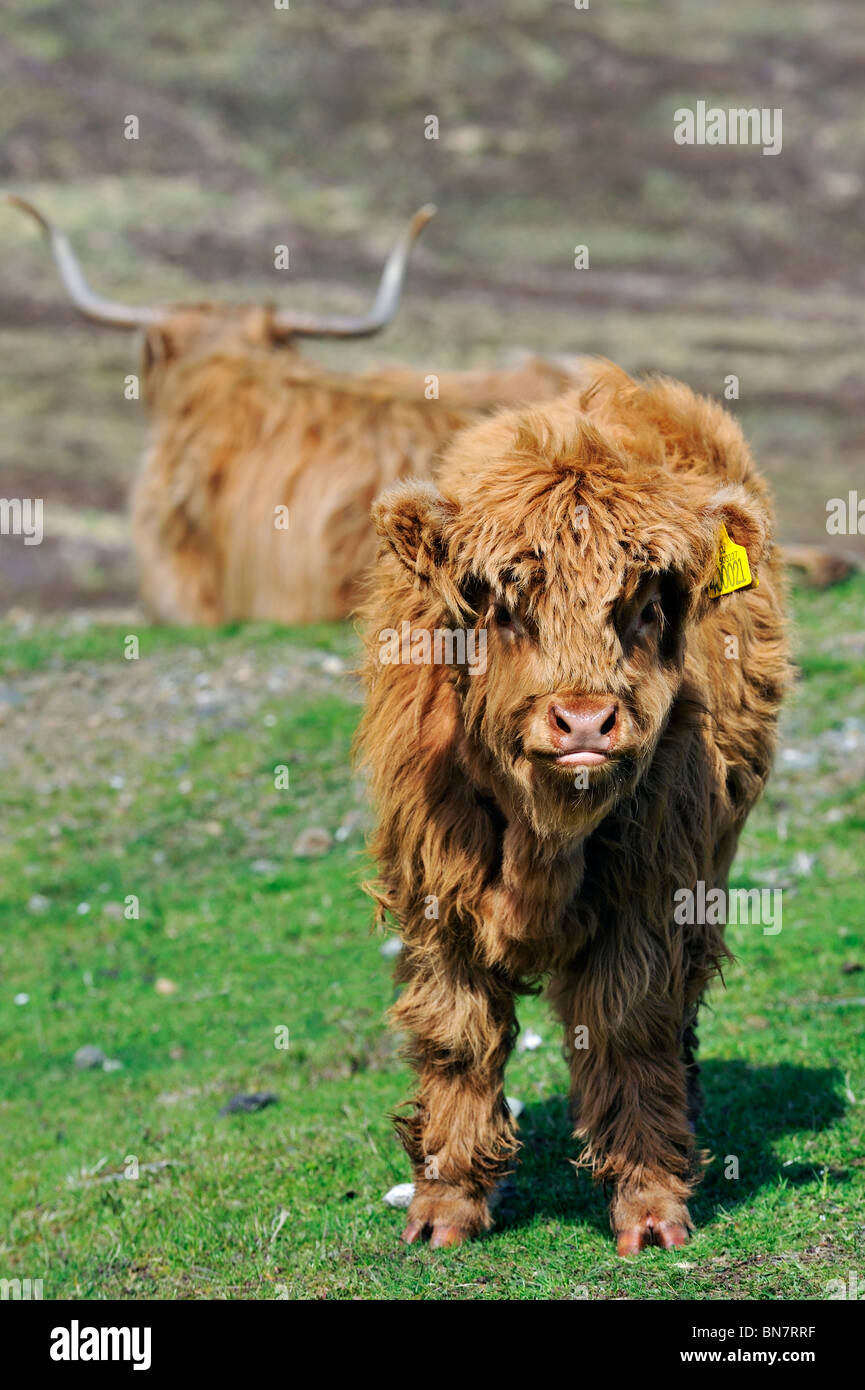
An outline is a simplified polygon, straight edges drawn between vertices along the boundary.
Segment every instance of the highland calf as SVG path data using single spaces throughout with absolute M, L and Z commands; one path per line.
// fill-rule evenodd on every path
M 432 484 L 402 483 L 378 499 L 374 515 L 383 543 L 365 609 L 368 699 L 359 739 L 379 809 L 374 845 L 381 877 L 369 890 L 404 935 L 393 1023 L 407 1034 L 419 1081 L 417 1099 L 396 1124 L 412 1165 L 415 1191 L 403 1237 L 408 1243 L 429 1232 L 432 1246 L 450 1246 L 490 1226 L 489 1198 L 519 1147 L 503 1091 L 503 1068 L 515 1039 L 515 997 L 544 978 L 564 1027 L 582 1162 L 612 1190 L 611 1220 L 620 1254 L 684 1244 L 691 1225 L 686 1203 L 706 1156 L 694 1149 L 694 1122 L 700 1109 L 696 1023 L 701 996 L 727 956 L 719 919 L 683 921 L 673 904 L 681 889 L 724 888 L 740 831 L 769 774 L 779 707 L 789 679 L 780 563 L 772 542 L 769 498 L 737 425 L 720 407 L 667 379 L 638 384 L 612 365 L 600 363 L 589 386 L 541 407 L 503 413 L 459 435 Z M 485 668 L 380 660 L 379 634 L 407 622 L 413 630 L 461 626 L 486 632 Z
M 94 323 L 143 333 L 142 379 L 152 421 L 150 442 L 132 493 L 132 528 L 145 604 L 159 621 L 210 625 L 248 618 L 293 623 L 343 619 L 356 603 L 359 581 L 376 552 L 368 511 L 378 491 L 402 477 L 429 477 L 441 451 L 457 431 L 495 407 L 555 396 L 576 382 L 581 365 L 531 358 L 509 370 L 430 373 L 430 369 L 388 368 L 361 373 L 337 372 L 305 360 L 296 349 L 300 338 L 361 338 L 380 332 L 396 314 L 411 247 L 435 210 L 427 206 L 416 213 L 387 260 L 371 311 L 358 317 L 312 315 L 268 305 L 131 306 L 104 299 L 88 286 L 67 238 L 29 202 L 9 194 L 4 200 L 33 216 L 47 236 L 73 306 Z

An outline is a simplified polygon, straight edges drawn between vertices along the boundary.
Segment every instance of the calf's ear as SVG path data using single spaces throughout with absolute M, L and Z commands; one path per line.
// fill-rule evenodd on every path
M 720 533 L 720 526 L 724 525 L 731 540 L 745 547 L 752 566 L 760 563 L 765 557 L 769 548 L 771 523 L 768 508 L 764 500 L 737 484 L 731 484 L 718 491 L 709 501 L 704 512 L 705 517 L 716 533 Z
M 694 554 L 696 572 L 693 576 L 697 591 L 701 591 L 716 574 L 720 547 L 722 525 L 726 530 L 729 539 L 745 549 L 751 571 L 755 573 L 769 551 L 771 543 L 771 521 L 767 505 L 760 496 L 755 495 L 739 484 L 731 484 L 717 491 L 701 509 L 702 541 Z
M 456 507 L 443 498 L 431 483 L 405 481 L 384 492 L 373 505 L 372 514 L 377 531 L 419 585 L 433 588 L 447 607 L 457 614 L 463 613 L 468 606 L 456 583 L 450 563 L 448 528 L 456 514 Z
M 389 545 L 398 559 L 414 575 L 425 580 L 432 579 L 436 570 L 446 559 L 445 528 L 455 509 L 445 502 L 431 483 L 403 482 L 383 493 L 373 505 L 372 516 L 377 532 Z

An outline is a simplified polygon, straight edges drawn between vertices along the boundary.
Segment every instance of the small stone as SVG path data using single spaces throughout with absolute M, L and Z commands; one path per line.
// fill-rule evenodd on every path
M 322 660 L 321 669 L 325 674 L 332 675 L 339 675 L 344 672 L 345 666 L 342 658 L 334 654 L 329 654 Z
M 362 814 L 356 810 L 348 813 L 342 823 L 335 832 L 335 839 L 340 842 L 344 841 L 362 824 Z
M 31 896 L 28 902 L 28 909 L 32 912 L 40 912 L 46 910 L 49 906 L 49 899 L 38 893 Z
M 321 856 L 329 851 L 333 843 L 333 838 L 328 830 L 322 827 L 312 826 L 301 832 L 294 845 L 293 850 L 294 857 L 310 857 Z
M 102 1068 L 107 1059 L 101 1049 L 93 1045 L 84 1045 L 78 1049 L 74 1055 L 74 1065 L 81 1070 Z
M 76 911 L 78 915 L 87 915 L 90 911 L 90 905 L 86 902 L 82 902 L 78 904 Z
M 250 866 L 253 873 L 265 876 L 274 876 L 279 870 L 279 866 L 275 861 L 263 858 L 254 860 Z
M 781 749 L 780 760 L 788 769 L 795 771 L 814 767 L 818 760 L 817 753 L 789 746 Z
M 109 1073 L 118 1071 L 123 1068 L 122 1060 L 106 1058 L 102 1064 L 103 1071 Z
M 109 780 L 109 784 L 113 789 L 118 790 L 122 789 L 125 785 L 125 778 L 121 775 L 114 775 Z
M 165 977 L 159 977 L 155 983 L 154 988 L 157 993 L 163 996 L 173 995 L 178 992 L 179 986 L 173 981 Z
M 398 936 L 391 936 L 380 946 L 379 951 L 380 955 L 387 959 L 394 958 L 401 954 L 403 950 L 403 942 Z
M 414 1183 L 402 1183 L 391 1188 L 382 1198 L 383 1202 L 393 1208 L 404 1210 L 408 1209 L 414 1196 L 415 1188 Z
M 183 795 L 189 794 L 192 790 L 193 786 L 192 780 L 185 778 L 178 783 L 178 792 Z
M 240 1093 L 234 1096 L 220 1108 L 219 1115 L 223 1116 L 234 1113 L 249 1113 L 258 1111 L 278 1102 L 278 1096 L 272 1092 L 261 1092 L 259 1093 L 244 1094 Z
M 19 1006 L 23 1006 L 29 1003 L 31 997 L 26 993 L 19 993 L 14 996 L 14 1003 Z

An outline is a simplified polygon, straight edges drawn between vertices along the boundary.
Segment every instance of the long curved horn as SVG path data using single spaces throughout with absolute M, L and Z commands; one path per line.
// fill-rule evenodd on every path
M 133 329 L 160 322 L 165 316 L 165 312 L 156 308 L 127 306 L 101 297 L 91 290 L 85 280 L 77 259 L 66 236 L 58 229 L 32 204 L 19 196 L 9 193 L 0 195 L 0 201 L 19 208 L 36 220 L 48 238 L 61 279 L 75 308 L 92 322 L 119 328 Z
M 394 316 L 398 308 L 411 248 L 423 229 L 436 213 L 435 205 L 427 204 L 417 211 L 391 252 L 383 270 L 374 303 L 367 314 L 355 317 L 302 315 L 289 310 L 279 310 L 272 317 L 273 328 L 287 336 L 305 336 L 347 338 L 371 336 L 382 330 Z

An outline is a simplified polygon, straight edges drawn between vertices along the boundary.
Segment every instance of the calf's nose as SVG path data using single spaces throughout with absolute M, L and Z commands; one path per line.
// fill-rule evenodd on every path
M 618 708 L 617 703 L 593 698 L 583 698 L 571 700 L 553 700 L 548 707 L 548 721 L 554 746 L 561 754 L 585 752 L 607 753 L 613 746 L 618 719 Z

